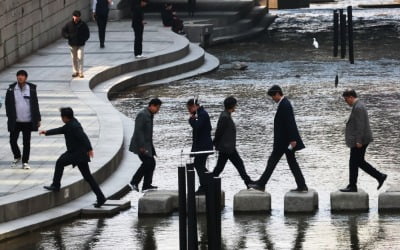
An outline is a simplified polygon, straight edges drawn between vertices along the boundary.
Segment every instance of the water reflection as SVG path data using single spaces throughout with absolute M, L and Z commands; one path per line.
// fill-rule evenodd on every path
M 234 217 L 234 222 L 237 228 L 241 229 L 240 230 L 237 235 L 236 239 L 233 240 L 231 249 L 237 250 L 244 249 L 251 249 L 257 238 L 261 242 L 257 246 L 264 249 L 275 249 L 273 241 L 272 241 L 267 229 L 269 222 L 269 215 L 238 215 Z

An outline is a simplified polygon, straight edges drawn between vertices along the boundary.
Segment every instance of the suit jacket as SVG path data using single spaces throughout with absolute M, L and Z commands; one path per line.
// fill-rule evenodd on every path
M 213 145 L 211 137 L 211 128 L 212 130 L 210 119 L 208 114 L 203 107 L 199 107 L 197 111 L 197 118 L 190 118 L 189 121 L 190 126 L 191 124 L 192 130 L 192 147 L 191 152 L 204 151 L 208 151 L 213 149 Z
M 144 13 L 143 8 L 141 5 L 141 0 L 132 0 L 131 4 L 132 22 L 132 27 L 134 27 L 134 25 L 143 25 L 142 23 L 144 19 Z
M 153 119 L 154 115 L 150 112 L 148 108 L 146 107 L 137 114 L 135 121 L 135 126 L 129 149 L 132 153 L 138 154 L 140 153 L 139 149 L 144 147 L 145 151 L 144 155 L 152 157 L 156 154 L 154 149 L 153 140 Z
M 305 146 L 299 134 L 299 133 L 295 119 L 293 109 L 291 104 L 289 100 L 284 96 L 278 107 L 274 120 L 274 149 L 285 150 L 287 149 L 291 141 L 296 141 L 297 143 L 296 147 L 292 150 L 300 150 L 306 147 Z
M 365 105 L 361 101 L 357 100 L 353 105 L 351 113 L 349 118 L 346 124 L 345 137 L 345 141 L 347 146 L 351 148 L 356 146 L 356 143 L 360 143 L 364 145 L 369 143 L 373 140 L 372 133 L 370 127 L 368 115 Z
M 74 165 L 81 162 L 90 162 L 90 158 L 87 153 L 92 150 L 92 146 L 88 137 L 85 133 L 81 125 L 77 119 L 73 118 L 63 126 L 55 129 L 47 130 L 46 135 L 47 136 L 60 134 L 64 134 L 65 139 L 66 143 L 67 151 L 65 154 L 71 158 Z
M 8 118 L 8 122 L 7 123 L 9 132 L 14 131 L 17 117 L 16 114 L 16 108 L 15 101 L 14 90 L 18 82 L 14 82 L 16 83 L 11 84 L 7 90 L 6 95 L 5 102 L 6 110 L 6 114 Z M 30 103 L 31 115 L 32 131 L 38 131 L 38 124 L 41 120 L 41 116 L 39 108 L 38 98 L 37 96 L 36 85 L 28 82 L 25 84 L 28 84 L 30 88 Z
M 225 153 L 233 153 L 236 147 L 236 127 L 231 116 L 231 115 L 232 114 L 227 111 L 223 111 L 220 115 L 219 119 L 217 123 L 217 126 L 213 143 L 218 151 Z

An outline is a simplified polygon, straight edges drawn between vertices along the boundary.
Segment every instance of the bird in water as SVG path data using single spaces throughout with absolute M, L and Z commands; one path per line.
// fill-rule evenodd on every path
M 337 88 L 339 81 L 338 75 L 336 75 L 335 80 L 335 88 Z
M 317 38 L 313 38 L 313 45 L 317 50 L 319 48 L 319 44 L 317 40 L 315 39 Z

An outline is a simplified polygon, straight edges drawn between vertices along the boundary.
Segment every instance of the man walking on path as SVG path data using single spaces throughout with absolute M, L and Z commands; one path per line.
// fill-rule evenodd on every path
M 387 177 L 387 175 L 382 173 L 377 170 L 367 162 L 364 159 L 367 147 L 368 147 L 369 143 L 373 141 L 372 134 L 370 127 L 368 115 L 365 105 L 358 99 L 355 91 L 351 89 L 352 90 L 345 90 L 342 95 L 345 101 L 352 109 L 350 116 L 346 124 L 345 137 L 346 144 L 350 149 L 349 172 L 349 185 L 345 188 L 339 190 L 343 192 L 357 192 L 357 188 L 358 168 L 360 168 L 373 177 L 378 181 L 378 185 L 377 189 L 380 189 Z
M 93 0 L 92 6 L 93 16 L 93 20 L 97 22 L 100 45 L 100 48 L 104 48 L 106 27 L 108 19 L 109 7 L 112 3 L 112 0 Z
M 73 72 L 72 77 L 77 77 L 84 78 L 83 72 L 84 54 L 84 47 L 87 40 L 89 39 L 90 35 L 89 29 L 86 23 L 81 20 L 81 15 L 80 11 L 76 10 L 73 13 L 72 21 L 68 22 L 62 29 L 62 36 L 67 39 L 68 39 L 68 43 L 70 47 L 73 67 Z
M 143 32 L 144 30 L 144 14 L 143 9 L 147 4 L 147 2 L 143 0 L 132 0 L 131 13 L 132 11 L 132 27 L 134 31 L 135 40 L 134 41 L 134 54 L 137 59 L 143 58 L 142 51 Z
M 17 81 L 9 86 L 6 93 L 5 103 L 6 113 L 8 120 L 8 130 L 10 133 L 10 144 L 12 152 L 14 156 L 14 160 L 12 163 L 11 167 L 16 167 L 21 160 L 21 152 L 17 143 L 20 132 L 22 132 L 23 138 L 23 144 L 22 163 L 24 169 L 30 169 L 29 163 L 31 132 L 34 131 L 38 131 L 41 121 L 41 116 L 39 108 L 36 85 L 26 82 L 28 75 L 25 70 L 19 70 L 16 75 Z
M 291 171 L 295 178 L 297 188 L 290 191 L 307 192 L 308 188 L 295 156 L 295 152 L 304 148 L 305 148 L 298 131 L 291 102 L 283 95 L 282 89 L 278 85 L 274 85 L 268 90 L 268 94 L 278 105 L 274 120 L 274 137 L 273 150 L 270 156 L 265 170 L 259 180 L 254 184 L 250 184 L 249 187 L 259 190 L 265 190 L 265 186 L 272 174 L 277 164 L 283 155 L 284 154 L 286 155 L 287 161 Z
M 221 112 L 217 125 L 214 141 L 213 142 L 215 147 L 219 152 L 218 158 L 216 166 L 213 171 L 213 176 L 219 176 L 223 170 L 225 166 L 228 158 L 236 168 L 240 175 L 246 186 L 253 183 L 249 176 L 247 174 L 243 162 L 236 149 L 236 127 L 231 115 L 235 110 L 237 103 L 237 101 L 232 95 L 224 100 L 224 104 L 225 110 Z
M 192 128 L 192 147 L 191 152 L 208 151 L 213 150 L 213 146 L 211 136 L 211 124 L 209 116 L 207 112 L 203 107 L 199 105 L 197 100 L 191 99 L 187 103 L 187 109 L 190 114 L 189 123 Z M 207 171 L 206 164 L 207 158 L 210 153 L 206 153 L 202 154 L 194 154 L 194 166 L 197 172 L 199 179 L 200 185 L 196 193 L 197 195 L 201 195 L 205 194 L 206 188 L 206 178 L 205 174 L 208 170 Z
M 142 192 L 153 189 L 157 189 L 157 186 L 152 185 L 153 174 L 156 164 L 154 157 L 156 156 L 155 149 L 153 143 L 153 119 L 155 114 L 159 112 L 162 103 L 160 99 L 156 98 L 150 101 L 147 107 L 138 113 L 135 120 L 135 124 L 134 133 L 132 137 L 130 145 L 129 150 L 130 151 L 138 155 L 142 163 L 132 178 L 130 184 L 131 190 L 139 191 L 138 186 L 143 177 Z
M 97 198 L 97 203 L 94 204 L 95 207 L 100 207 L 105 203 L 106 199 L 99 186 L 91 174 L 88 163 L 94 154 L 91 144 L 80 123 L 74 116 L 73 110 L 68 107 L 60 109 L 61 118 L 65 125 L 61 127 L 49 130 L 43 130 L 38 133 L 48 136 L 53 135 L 64 134 L 67 149 L 68 150 L 57 159 L 52 184 L 49 186 L 44 186 L 45 189 L 52 191 L 59 191 L 61 186 L 61 180 L 65 166 L 69 165 L 78 166 L 79 169 L 83 177 L 90 185 Z

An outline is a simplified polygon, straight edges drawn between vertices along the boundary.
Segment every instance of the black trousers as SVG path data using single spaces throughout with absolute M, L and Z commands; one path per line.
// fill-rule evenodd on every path
M 81 163 L 77 163 L 77 165 L 85 181 L 88 182 L 92 190 L 95 194 L 97 198 L 98 202 L 99 201 L 105 200 L 105 197 L 99 186 L 91 174 L 89 168 L 88 162 L 79 162 Z M 65 166 L 74 164 L 72 163 L 73 158 L 67 153 L 65 153 L 60 156 L 56 162 L 55 170 L 52 185 L 59 188 L 61 185 L 61 180 Z
M 143 54 L 142 53 L 142 48 L 143 36 L 144 26 L 142 22 L 133 22 L 133 27 L 135 39 L 134 40 L 134 54 L 135 56 Z
M 298 188 L 302 188 L 307 186 L 306 185 L 305 180 L 299 166 L 295 157 L 295 152 L 291 150 L 285 149 L 273 149 L 273 150 L 269 158 L 265 171 L 257 182 L 260 186 L 265 186 L 270 178 L 277 164 L 283 155 L 284 154 L 286 155 L 287 161 L 290 169 L 295 179 Z
M 206 165 L 208 155 L 206 154 L 202 155 L 196 155 L 194 158 L 194 166 L 198 175 L 199 179 L 200 185 L 199 189 L 205 189 L 207 186 L 206 174 L 204 173 L 208 172 Z
M 227 153 L 219 152 L 218 158 L 216 166 L 213 171 L 213 175 L 215 176 L 219 176 L 222 171 L 223 171 L 227 161 L 229 159 L 235 167 L 239 173 L 242 179 L 245 183 L 246 185 L 250 183 L 251 181 L 250 177 L 247 174 L 242 160 L 236 149 L 231 153 Z
M 132 178 L 131 183 L 133 185 L 138 185 L 142 179 L 143 177 L 143 184 L 142 189 L 146 189 L 152 185 L 153 174 L 155 169 L 156 164 L 155 160 L 153 156 L 152 157 L 141 154 L 138 155 L 142 163 Z
M 357 185 L 358 173 L 358 168 L 360 168 L 373 177 L 379 181 L 382 177 L 382 173 L 377 170 L 367 162 L 364 159 L 366 151 L 368 144 L 367 144 L 365 145 L 364 145 L 360 148 L 355 147 L 351 148 L 350 152 L 349 169 L 350 174 L 349 175 L 349 186 L 352 187 L 356 187 Z
M 10 143 L 11 149 L 15 159 L 21 158 L 21 152 L 18 145 L 18 140 L 20 132 L 22 132 L 23 138 L 23 147 L 22 162 L 24 163 L 28 163 L 30 154 L 30 143 L 31 139 L 32 123 L 26 123 L 16 122 L 16 123 L 14 131 L 10 131 Z
M 108 15 L 100 15 L 96 14 L 96 20 L 98 27 L 98 33 L 99 37 L 100 45 L 104 45 L 105 40 L 106 24 L 107 26 Z

